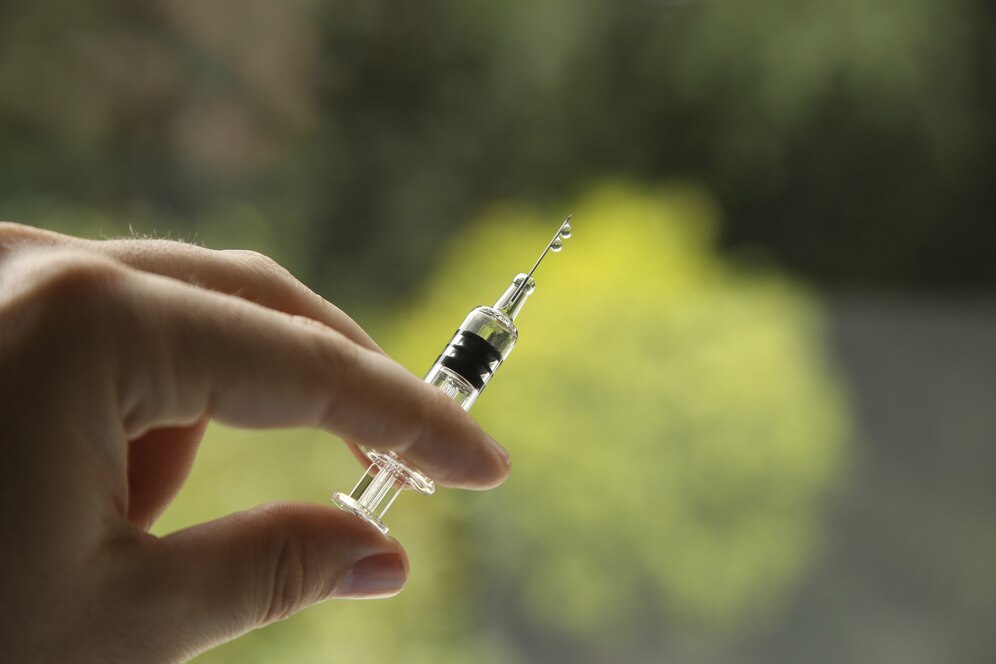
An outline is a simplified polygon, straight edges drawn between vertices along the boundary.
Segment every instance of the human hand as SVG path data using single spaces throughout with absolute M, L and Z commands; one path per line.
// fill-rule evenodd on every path
M 358 325 L 270 260 L 252 252 L 210 250 L 171 241 L 143 240 L 88 241 L 0 222 L 0 644 L 6 661 L 105 661 L 176 662 L 330 597 L 386 596 L 400 591 L 407 574 L 407 559 L 399 544 L 359 519 L 326 505 L 290 503 L 267 505 L 158 538 L 146 532 L 183 486 L 209 419 L 240 427 L 319 427 L 371 448 L 397 451 L 443 485 L 484 489 L 502 482 L 508 473 L 508 455 L 457 406 L 383 355 Z

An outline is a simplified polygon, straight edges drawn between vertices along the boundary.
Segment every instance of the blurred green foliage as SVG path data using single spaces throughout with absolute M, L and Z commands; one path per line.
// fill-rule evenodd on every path
M 587 642 L 621 641 L 671 625 L 714 634 L 761 622 L 780 606 L 813 550 L 820 495 L 837 477 L 850 430 L 842 393 L 823 355 L 820 310 L 807 291 L 778 273 L 758 266 L 732 266 L 715 255 L 716 207 L 707 196 L 686 186 L 652 191 L 617 183 L 597 187 L 570 206 L 580 212 L 563 256 L 548 258 L 538 278 L 538 289 L 519 319 L 521 344 L 474 411 L 484 426 L 512 449 L 516 470 L 506 486 L 481 500 L 474 513 L 478 575 L 531 620 Z M 435 343 L 452 332 L 453 314 L 501 293 L 514 265 L 526 268 L 557 222 L 555 213 L 511 206 L 496 209 L 459 238 L 388 347 L 417 372 Z
M 994 286 L 991 173 L 996 172 L 996 6 L 987 0 L 755 0 L 748 2 L 566 0 L 429 0 L 410 7 L 389 2 L 188 0 L 140 3 L 13 0 L 0 6 L 0 217 L 38 223 L 45 210 L 96 209 L 146 233 L 168 229 L 185 237 L 206 236 L 217 210 L 247 205 L 277 231 L 299 273 L 341 301 L 405 297 L 432 268 L 433 248 L 495 200 L 563 201 L 605 176 L 648 182 L 694 179 L 714 195 L 727 220 L 719 238 L 725 246 L 762 248 L 796 271 L 830 284 L 975 289 Z

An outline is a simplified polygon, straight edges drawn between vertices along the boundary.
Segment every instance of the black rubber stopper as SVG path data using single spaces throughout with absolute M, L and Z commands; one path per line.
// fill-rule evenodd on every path
M 481 337 L 474 333 L 465 331 L 458 331 L 453 340 L 444 350 L 437 361 L 444 366 L 450 369 L 465 379 L 478 390 L 482 389 L 489 378 L 495 372 L 502 361 L 501 355 L 497 349 Z

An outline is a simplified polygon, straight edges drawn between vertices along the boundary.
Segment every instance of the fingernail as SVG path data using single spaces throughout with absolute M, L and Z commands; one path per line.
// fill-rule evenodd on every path
M 511 463 L 509 454 L 505 448 L 494 439 L 489 436 L 490 435 L 485 434 L 487 442 L 500 459 L 506 468 L 510 467 Z
M 356 562 L 348 572 L 336 591 L 335 596 L 341 598 L 375 598 L 395 595 L 403 588 L 407 575 L 407 563 L 402 555 L 395 553 L 372 555 Z

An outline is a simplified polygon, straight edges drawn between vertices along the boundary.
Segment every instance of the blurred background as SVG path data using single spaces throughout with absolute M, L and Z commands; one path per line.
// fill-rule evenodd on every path
M 475 408 L 475 417 L 513 453 L 513 478 L 495 492 L 403 496 L 387 520 L 412 557 L 410 586 L 392 601 L 327 603 L 202 656 L 197 662 L 536 662 L 990 662 L 996 649 L 996 297 L 996 7 L 986 0 L 580 0 L 387 2 L 202 0 L 73 2 L 8 0 L 0 5 L 0 218 L 94 238 L 146 236 L 266 252 L 355 318 L 416 374 L 424 372 L 469 308 L 494 301 L 515 273 L 527 269 L 566 213 L 575 213 L 575 237 L 539 271 L 537 291 L 519 319 L 520 346 Z M 355 483 L 360 470 L 331 436 L 315 431 L 246 432 L 213 428 L 185 491 L 156 529 L 163 533 L 265 501 L 293 498 L 320 502 Z

